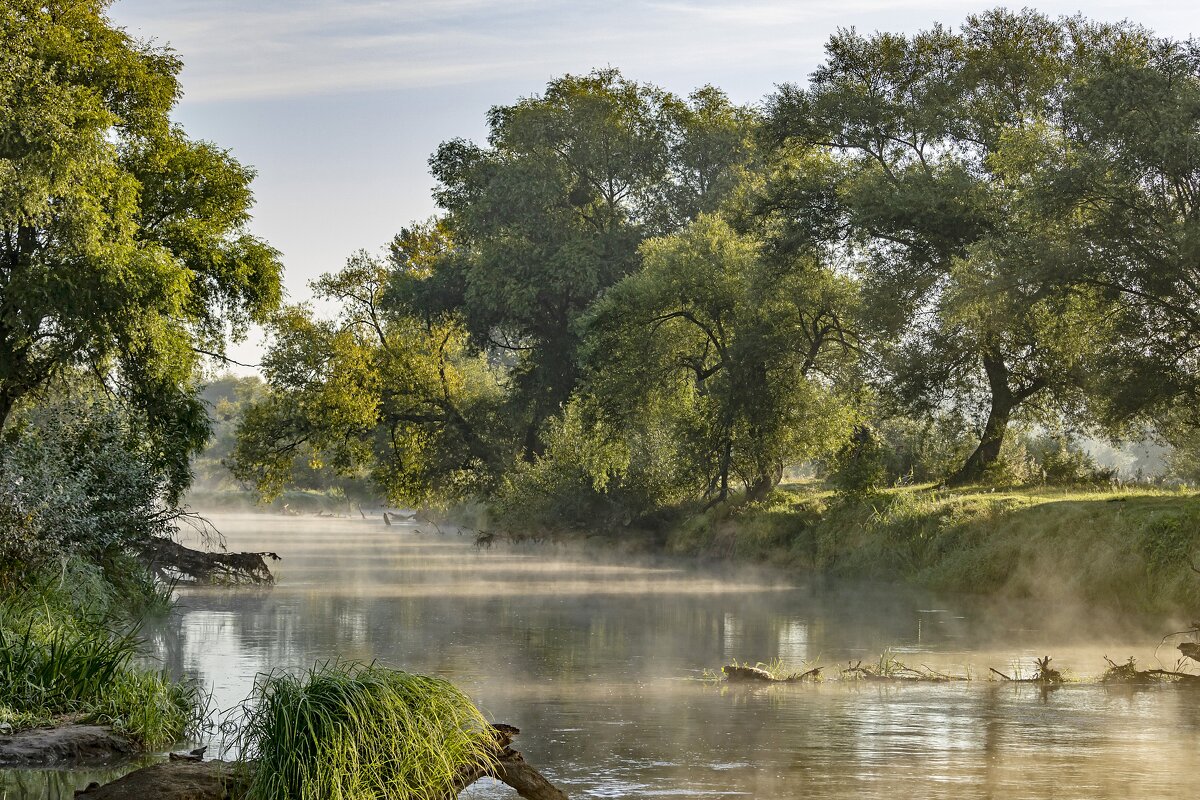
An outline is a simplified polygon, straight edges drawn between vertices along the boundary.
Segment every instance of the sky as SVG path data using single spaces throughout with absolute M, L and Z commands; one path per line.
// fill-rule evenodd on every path
M 339 0 L 116 0 L 110 18 L 133 35 L 173 47 L 183 59 L 183 96 L 174 115 L 192 137 L 214 141 L 257 170 L 254 231 L 283 253 L 289 300 L 308 300 L 308 282 L 324 272 L 336 271 L 356 249 L 378 250 L 404 225 L 436 213 L 426 161 L 440 142 L 456 137 L 483 140 L 487 108 L 539 93 L 553 77 L 612 65 L 631 78 L 684 94 L 701 85 L 717 84 L 739 103 L 758 103 L 780 83 L 801 82 L 822 61 L 824 41 L 840 27 L 913 33 L 936 22 L 952 26 L 995 3 L 942 0 L 748 0 L 739 3 L 710 0 Z M 1120 0 L 1087 3 L 1045 2 L 1030 5 L 1052 16 L 1080 13 L 1104 21 L 1128 19 L 1178 39 L 1200 33 L 1200 5 L 1182 0 L 1163 0 L 1152 5 Z M 263 338 L 255 331 L 247 341 L 230 349 L 230 356 L 246 363 L 257 363 Z

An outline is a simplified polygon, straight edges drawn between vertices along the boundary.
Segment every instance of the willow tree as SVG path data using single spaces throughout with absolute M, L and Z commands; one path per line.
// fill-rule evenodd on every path
M 490 110 L 488 146 L 457 140 L 444 143 L 430 161 L 439 186 L 435 193 L 456 243 L 456 251 L 440 261 L 426 284 L 422 308 L 460 312 L 479 347 L 491 350 L 511 365 L 510 409 L 523 425 L 526 457 L 541 451 L 541 426 L 565 403 L 577 386 L 581 317 L 604 290 L 638 268 L 640 243 L 649 235 L 668 232 L 701 211 L 711 209 L 735 186 L 750 157 L 750 114 L 732 105 L 719 91 L 707 87 L 685 101 L 650 85 L 635 83 L 611 69 L 552 80 L 543 94 Z
M 622 280 L 597 304 L 589 325 L 589 377 L 586 389 L 609 431 L 637 431 L 649 423 L 669 433 L 660 442 L 666 460 L 683 464 L 694 496 L 722 503 L 739 484 L 751 498 L 762 498 L 779 482 L 784 467 L 829 453 L 848 433 L 852 418 L 837 380 L 854 356 L 838 317 L 853 305 L 853 286 L 807 258 L 782 269 L 766 257 L 754 236 L 738 233 L 718 215 L 702 215 L 688 227 L 670 236 L 649 240 L 643 245 L 644 269 Z M 637 457 L 654 457 L 643 450 Z
M 193 377 L 203 353 L 221 353 L 228 334 L 241 332 L 250 321 L 263 320 L 280 297 L 280 268 L 274 250 L 245 231 L 253 199 L 248 186 L 254 173 L 215 145 L 191 140 L 169 117 L 178 96 L 179 60 L 171 51 L 135 40 L 107 20 L 103 0 L 13 1 L 0 6 L 0 221 L 0 425 L 19 403 L 39 393 L 58 376 L 78 372 L 98 376 L 145 414 L 174 468 L 173 483 L 186 483 L 187 452 L 201 448 L 207 436 L 206 415 L 194 392 Z
M 413 282 L 428 276 L 429 264 L 448 245 L 445 229 L 433 224 L 410 228 L 395 239 L 386 259 L 358 252 L 340 272 L 326 274 L 311 284 L 315 297 L 336 308 L 332 317 L 323 317 L 304 305 L 288 307 L 276 314 L 269 327 L 271 342 L 263 362 L 266 393 L 244 411 L 231 464 L 234 475 L 255 485 L 262 495 L 273 498 L 294 480 L 297 462 L 330 469 L 343 476 L 366 478 L 395 504 L 434 505 L 487 493 L 500 470 L 515 457 L 505 449 L 512 436 L 498 413 L 501 406 L 501 373 L 469 341 L 468 332 L 457 314 L 417 315 L 403 301 Z
M 1098 50 L 1062 98 L 1068 135 L 1076 144 L 1054 182 L 1046 186 L 1047 206 L 1076 220 L 1079 240 L 1088 242 L 1088 257 L 1082 265 L 1083 278 L 1113 299 L 1121 335 L 1106 353 L 1100 374 L 1104 379 L 1105 417 L 1117 424 L 1194 409 L 1200 393 L 1200 46 L 1195 42 L 1175 42 L 1133 29 L 1115 46 Z
M 950 481 L 976 481 L 998 457 L 1010 422 L 1019 415 L 1070 413 L 1082 407 L 1082 382 L 1109 335 L 1109 298 L 1079 279 L 1087 248 L 1070 216 L 1054 213 L 1043 189 L 1072 153 L 1061 99 L 1097 53 L 1124 40 L 1126 32 L 1073 19 L 1057 23 L 1037 13 L 998 10 L 970 17 L 958 32 L 939 27 L 910 36 L 839 31 L 827 44 L 827 58 L 806 87 L 785 86 L 772 100 L 767 126 L 777 146 L 810 167 L 780 179 L 773 191 L 772 206 L 789 222 L 781 239 L 786 247 L 828 248 L 842 254 L 863 279 L 865 326 L 873 330 L 881 380 L 896 398 L 917 411 L 963 407 L 979 420 L 979 445 Z

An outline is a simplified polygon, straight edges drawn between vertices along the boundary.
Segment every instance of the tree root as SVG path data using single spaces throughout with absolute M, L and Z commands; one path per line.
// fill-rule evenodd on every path
M 154 574 L 163 581 L 215 585 L 270 585 L 275 580 L 266 563 L 266 559 L 280 560 L 280 556 L 270 552 L 254 552 L 224 553 L 193 550 L 167 538 L 154 538 L 142 546 L 140 556 Z

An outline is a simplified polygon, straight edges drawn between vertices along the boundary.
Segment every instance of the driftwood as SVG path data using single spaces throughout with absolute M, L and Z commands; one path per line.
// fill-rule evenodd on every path
M 1051 657 L 1047 656 L 1040 659 L 1035 659 L 1038 669 L 1031 678 L 1014 678 L 993 668 L 989 668 L 990 672 L 1009 682 L 1020 683 L 1033 683 L 1046 685 L 1063 683 L 1065 679 L 1060 671 L 1050 666 Z
M 777 678 L 765 669 L 743 665 L 734 664 L 723 666 L 722 671 L 728 682 L 751 683 L 793 683 L 802 681 L 808 678 L 816 679 L 820 677 L 821 668 L 817 667 L 801 673 L 794 673 L 785 677 Z
M 491 777 L 504 783 L 516 791 L 520 797 L 530 800 L 568 800 L 568 796 L 552 784 L 533 767 L 526 762 L 521 753 L 511 747 L 513 740 L 520 732 L 518 728 L 504 724 L 496 724 L 491 727 L 496 740 L 496 763 L 486 768 L 476 767 L 465 771 L 456 779 L 450 797 L 455 797 L 468 786 L 484 777 Z
M 167 538 L 154 538 L 142 546 L 140 554 L 151 570 L 162 580 L 199 584 L 233 585 L 238 584 L 270 584 L 275 581 L 266 563 L 266 559 L 281 560 L 277 554 L 269 552 L 216 553 L 193 550 Z

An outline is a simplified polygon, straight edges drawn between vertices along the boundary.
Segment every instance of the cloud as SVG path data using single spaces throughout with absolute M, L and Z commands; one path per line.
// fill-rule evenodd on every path
M 184 84 L 190 103 L 373 89 L 403 89 L 502 80 L 535 74 L 539 81 L 555 73 L 609 63 L 632 69 L 668 64 L 672 69 L 711 64 L 715 58 L 738 63 L 751 51 L 757 59 L 790 56 L 799 47 L 818 50 L 824 32 L 800 24 L 813 15 L 813 4 L 758 3 L 737 11 L 710 4 L 544 0 L 442 0 L 431 2 L 268 2 L 249 3 L 221 0 L 123 0 L 112 8 L 113 19 L 136 35 L 172 45 L 185 61 Z
M 110 15 L 137 35 L 170 43 L 185 59 L 184 86 L 190 103 L 284 97 L 349 91 L 423 88 L 532 78 L 536 86 L 551 75 L 610 63 L 643 77 L 721 67 L 725 75 L 751 69 L 761 75 L 774 71 L 783 80 L 799 79 L 819 61 L 826 37 L 839 26 L 907 31 L 939 21 L 953 24 L 981 6 L 969 0 L 535 0 L 260 0 L 119 0 Z M 1088 13 L 1113 20 L 1131 14 L 1178 36 L 1181 22 L 1197 20 L 1196 10 L 1168 3 L 1148 11 L 1114 0 L 1093 0 Z M 1049 14 L 1074 13 L 1073 0 L 1044 0 L 1039 6 Z

